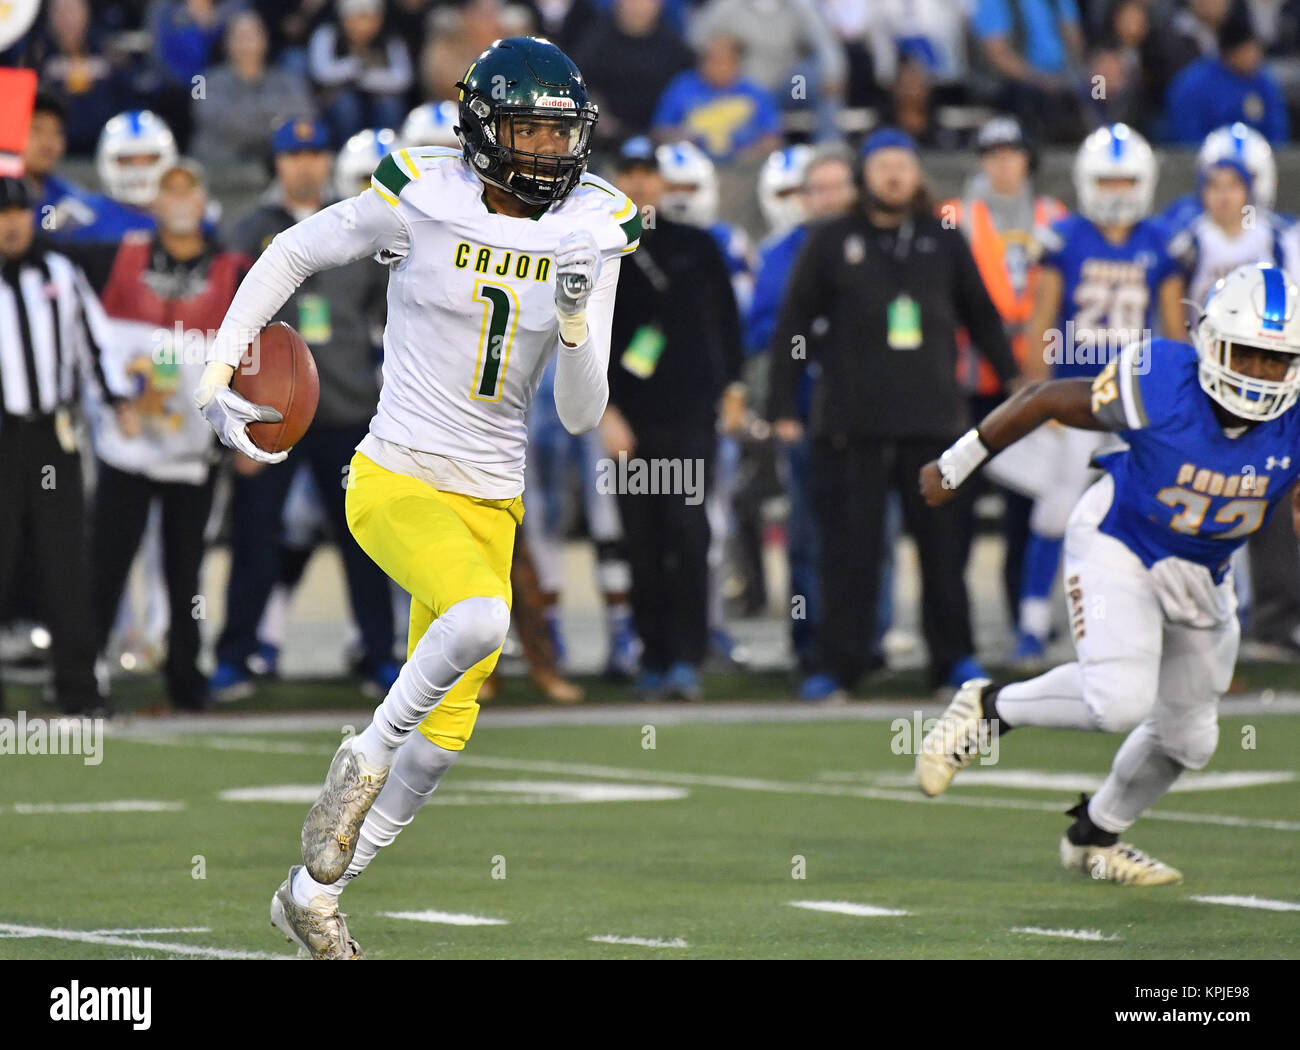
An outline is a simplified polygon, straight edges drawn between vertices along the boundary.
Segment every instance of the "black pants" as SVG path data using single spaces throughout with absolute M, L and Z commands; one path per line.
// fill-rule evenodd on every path
M 920 467 L 941 453 L 949 443 L 941 438 L 892 441 L 815 440 L 811 465 L 813 502 L 821 533 L 822 610 L 819 631 L 819 648 L 824 669 L 846 688 L 852 688 L 866 668 L 875 632 L 885 497 L 891 487 L 900 493 L 905 526 L 917 545 L 922 575 L 922 629 L 930 654 L 929 676 L 931 688 L 944 683 L 956 662 L 973 652 L 969 607 L 965 581 L 965 494 L 939 509 L 925 506 L 917 486 Z
M 20 560 L 25 560 L 36 588 L 35 610 L 50 631 L 54 691 L 57 706 L 69 714 L 102 706 L 94 675 L 96 633 L 92 608 L 83 481 L 79 454 L 64 451 L 57 439 L 52 418 L 28 421 L 5 415 L 0 421 L 0 607 L 6 604 L 17 577 Z
M 199 575 L 204 549 L 204 530 L 212 502 L 212 480 L 199 484 L 156 482 L 141 474 L 123 472 L 101 461 L 95 498 L 93 540 L 95 609 L 98 623 L 97 648 L 102 650 L 107 644 L 129 571 L 142 539 L 153 499 L 160 500 L 164 574 L 169 610 L 169 622 L 165 678 L 170 701 L 176 708 L 203 708 L 207 698 L 207 682 L 198 668 L 200 641 L 199 619 L 204 608 L 194 601 L 199 595 Z
M 368 673 L 393 658 L 394 636 L 393 610 L 387 577 L 357 544 L 346 525 L 344 475 L 357 445 L 369 429 L 367 423 L 347 426 L 316 426 L 309 430 L 284 463 L 265 466 L 252 476 L 235 476 L 232 495 L 231 564 L 227 598 L 227 620 L 217 644 L 217 660 L 243 666 L 257 648 L 256 632 L 269 597 L 279 575 L 281 547 L 279 542 L 283 509 L 295 470 L 304 465 L 311 471 L 343 563 L 353 616 L 361 635 Z
M 1295 632 L 1300 629 L 1300 555 L 1287 500 L 1282 505 L 1265 527 L 1254 534 L 1249 541 L 1250 567 L 1254 609 L 1249 633 L 1254 640 L 1277 644 L 1294 641 Z
M 628 459 L 628 487 L 620 486 L 619 505 L 632 580 L 630 599 L 637 630 L 644 645 L 642 664 L 647 671 L 662 672 L 677 662 L 697 667 L 704 662 L 708 644 L 708 554 L 710 532 L 705 502 L 716 446 L 714 428 L 684 427 L 637 429 L 635 454 Z M 645 477 L 690 479 L 696 487 L 690 492 L 635 492 L 632 472 L 639 461 L 647 465 Z M 676 464 L 671 472 L 664 464 Z

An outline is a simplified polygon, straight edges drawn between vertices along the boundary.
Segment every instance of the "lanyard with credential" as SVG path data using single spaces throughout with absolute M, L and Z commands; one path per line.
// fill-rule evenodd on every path
M 886 268 L 889 273 L 889 283 L 894 287 L 894 294 L 887 308 L 887 343 L 890 349 L 898 351 L 917 350 L 922 344 L 922 330 L 919 303 L 901 287 L 900 271 L 909 260 L 914 230 L 913 220 L 909 217 L 899 227 L 891 254 L 892 258 Z

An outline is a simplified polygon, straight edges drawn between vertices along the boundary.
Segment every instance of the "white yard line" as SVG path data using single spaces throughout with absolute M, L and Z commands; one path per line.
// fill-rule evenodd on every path
M 1193 895 L 1189 899 L 1201 902 L 1271 911 L 1286 912 L 1300 912 L 1300 903 L 1259 898 L 1254 896 L 1228 895 Z
M 185 809 L 185 803 L 176 801 L 139 800 L 114 800 L 110 801 L 63 803 L 46 802 L 42 803 L 13 803 L 8 810 L 17 815 L 31 815 L 142 812 L 150 813 L 179 811 Z M 0 812 L 4 811 L 6 807 L 0 806 Z
M 813 901 L 789 901 L 790 906 L 801 909 L 860 917 L 894 917 L 911 915 L 909 911 L 843 901 Z
M 387 911 L 378 913 L 384 917 L 430 923 L 463 926 L 489 926 L 508 925 L 508 920 L 463 913 L 455 913 L 432 910 L 422 911 Z
M 137 951 L 142 950 L 157 951 L 175 955 L 228 960 L 260 960 L 293 959 L 293 956 L 215 948 L 177 943 L 141 940 L 90 931 L 81 931 L 0 923 L 0 937 L 16 938 L 50 939 L 109 946 Z
M 210 927 L 160 927 L 158 928 L 105 929 L 99 929 L 85 932 L 103 936 L 130 936 L 187 933 L 207 933 L 212 931 Z
M 596 935 L 588 938 L 590 942 L 647 947 L 686 948 L 690 945 L 683 938 L 674 938 L 670 940 L 649 938 L 609 935 Z
M 1103 941 L 1114 941 L 1119 939 L 1117 935 L 1112 934 L 1106 935 L 1097 930 L 1051 929 L 1032 926 L 1019 926 L 1011 928 L 1010 932 L 1094 942 Z
M 965 770 L 961 779 L 962 785 L 1046 791 L 1095 792 L 1105 780 L 1105 773 L 1043 771 L 1024 769 L 992 769 L 977 768 Z M 1298 777 L 1293 771 L 1232 771 L 1182 774 L 1170 789 L 1170 793 L 1181 793 L 1254 787 L 1294 782 Z M 914 777 L 909 773 L 839 773 L 829 772 L 821 775 L 821 779 L 833 782 L 867 782 L 879 787 L 911 786 Z

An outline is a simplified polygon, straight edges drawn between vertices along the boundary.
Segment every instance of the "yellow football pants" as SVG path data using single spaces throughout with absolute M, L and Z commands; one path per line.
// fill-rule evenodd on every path
M 498 597 L 511 604 L 510 572 L 516 525 L 523 520 L 523 499 L 488 500 L 438 490 L 423 481 L 385 469 L 358 451 L 351 461 L 346 492 L 346 516 L 350 530 L 361 548 L 400 586 L 412 596 L 408 633 L 407 658 L 435 618 L 456 603 L 469 597 Z M 418 730 L 441 748 L 461 751 L 472 733 L 478 712 L 477 693 L 497 663 L 499 649 L 469 669 L 420 725 Z

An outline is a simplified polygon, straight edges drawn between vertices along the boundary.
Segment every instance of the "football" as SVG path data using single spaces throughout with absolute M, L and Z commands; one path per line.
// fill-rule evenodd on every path
M 297 331 L 285 322 L 278 322 L 264 328 L 254 340 L 236 372 L 233 381 L 235 391 L 254 404 L 270 406 L 278 410 L 283 418 L 279 423 L 250 423 L 247 429 L 251 440 L 264 451 L 277 452 L 292 448 L 304 435 L 312 422 L 319 401 L 319 377 L 310 349 Z

